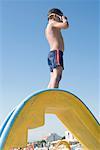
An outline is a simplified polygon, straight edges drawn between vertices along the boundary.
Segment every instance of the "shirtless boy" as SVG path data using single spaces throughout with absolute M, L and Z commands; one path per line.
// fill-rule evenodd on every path
M 67 29 L 69 26 L 67 19 L 67 17 L 63 16 L 63 13 L 58 9 L 55 8 L 51 9 L 48 13 L 48 24 L 46 28 L 45 33 L 47 39 L 50 46 L 50 52 L 48 56 L 48 64 L 50 68 L 50 72 L 51 72 L 50 74 L 51 78 L 50 76 L 50 81 L 48 85 L 48 88 L 57 88 L 59 87 L 59 83 L 62 77 L 62 72 L 64 68 L 63 63 L 63 57 L 64 47 L 64 43 L 63 38 L 61 33 L 61 29 Z

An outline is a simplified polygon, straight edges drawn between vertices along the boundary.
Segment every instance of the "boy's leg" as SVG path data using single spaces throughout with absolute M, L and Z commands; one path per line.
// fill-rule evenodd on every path
M 58 88 L 59 87 L 59 83 L 61 79 L 62 75 L 63 68 L 61 67 L 63 66 L 59 66 L 56 68 L 54 68 L 52 73 L 51 74 L 51 78 L 49 83 L 48 88 Z
M 50 74 L 50 80 L 48 86 L 48 88 L 52 88 L 52 84 L 51 86 L 52 83 L 53 73 L 52 71 Z
M 62 77 L 62 73 L 63 69 L 62 66 L 58 66 L 58 67 L 53 69 L 53 79 L 52 86 L 53 84 L 54 88 L 58 88 L 59 87 L 59 83 Z

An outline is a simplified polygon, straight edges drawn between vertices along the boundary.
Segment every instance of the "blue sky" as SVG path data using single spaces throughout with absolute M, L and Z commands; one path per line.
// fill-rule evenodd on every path
M 64 68 L 63 77 L 60 86 L 60 88 L 64 89 L 73 93 L 79 97 L 89 108 L 98 120 L 99 108 L 100 104 L 99 99 L 99 1 L 97 0 L 17 0 L 1 0 L 0 3 L 1 16 L 0 31 L 0 69 L 0 125 L 4 119 L 9 112 L 14 107 L 20 103 L 25 97 L 38 90 L 47 88 L 47 85 L 49 81 L 49 69 L 47 63 L 47 56 L 49 52 L 49 46 L 46 40 L 44 32 L 45 28 L 47 24 L 47 14 L 48 10 L 55 7 L 61 9 L 68 18 L 70 26 L 68 30 L 62 30 L 63 37 L 65 42 L 64 63 Z M 51 122 L 55 119 L 55 128 L 59 129 L 60 133 L 65 130 L 63 126 L 57 128 L 58 121 L 55 116 L 51 115 L 47 115 L 46 119 L 47 123 L 51 118 Z M 49 130 L 49 125 L 47 125 L 47 126 Z

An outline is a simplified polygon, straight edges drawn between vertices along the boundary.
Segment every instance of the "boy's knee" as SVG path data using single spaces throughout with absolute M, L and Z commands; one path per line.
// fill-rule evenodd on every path
M 60 74 L 55 77 L 56 82 L 60 82 L 60 81 L 62 77 L 62 75 Z

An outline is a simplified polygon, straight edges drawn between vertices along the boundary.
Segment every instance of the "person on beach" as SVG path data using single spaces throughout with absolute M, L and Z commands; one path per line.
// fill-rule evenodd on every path
M 64 43 L 63 38 L 61 33 L 61 29 L 67 29 L 69 27 L 69 23 L 68 22 L 67 17 L 64 16 L 61 10 L 57 9 L 58 8 L 55 8 L 51 9 L 48 13 L 48 23 L 46 28 L 45 31 L 46 38 L 50 46 L 50 51 L 48 57 L 48 64 L 50 68 L 50 81 L 48 85 L 48 88 L 57 88 L 59 87 L 59 83 L 62 77 L 62 71 L 64 70 L 63 57 L 64 47 Z
M 53 150 L 63 150 L 61 149 L 66 150 L 71 150 L 70 144 L 65 140 L 62 140 L 58 142 L 55 146 Z

